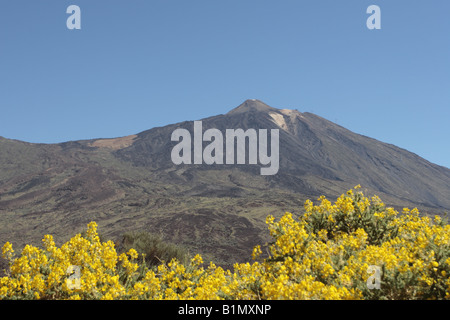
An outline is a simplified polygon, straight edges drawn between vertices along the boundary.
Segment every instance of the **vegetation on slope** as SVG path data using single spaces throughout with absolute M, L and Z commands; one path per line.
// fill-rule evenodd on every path
M 268 216 L 266 222 L 273 241 L 267 245 L 268 256 L 261 259 L 261 245 L 253 248 L 253 263 L 235 263 L 233 270 L 225 270 L 211 262 L 205 263 L 199 254 L 186 263 L 174 258 L 155 266 L 140 262 L 142 258 L 134 248 L 129 248 L 127 252 L 118 253 L 112 241 L 100 242 L 95 221 L 89 224 L 85 236 L 78 234 L 60 247 L 56 246 L 52 236 L 44 236 L 42 249 L 27 245 L 17 257 L 10 242 L 3 245 L 2 254 L 10 262 L 6 277 L 0 278 L 0 298 L 5 299 L 279 299 L 450 299 L 450 226 L 437 216 L 433 218 L 420 216 L 417 209 L 405 209 L 401 212 L 385 206 L 377 196 L 368 199 L 357 187 L 340 196 L 333 204 L 324 197 L 319 197 L 319 203 L 315 205 L 309 200 L 305 202 L 305 214 L 297 218 L 288 212 L 277 222 L 273 216 Z M 372 271 L 377 269 L 381 271 L 378 278 Z M 379 288 L 373 286 L 379 279 Z

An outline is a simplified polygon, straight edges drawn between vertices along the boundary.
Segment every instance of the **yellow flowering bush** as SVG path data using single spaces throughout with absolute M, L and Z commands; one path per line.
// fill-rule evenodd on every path
M 305 214 L 296 222 L 288 212 L 276 224 L 273 217 L 268 217 L 269 230 L 275 240 L 270 247 L 271 257 L 265 260 L 266 269 L 271 277 L 284 275 L 288 287 L 292 287 L 309 279 L 321 284 L 314 283 L 316 289 L 307 292 L 311 293 L 321 288 L 318 295 L 308 295 L 304 298 L 333 299 L 437 299 L 450 298 L 450 280 L 448 274 L 450 270 L 450 228 L 438 215 L 434 219 L 419 216 L 418 209 L 409 210 L 405 208 L 401 214 L 391 208 L 386 208 L 378 197 L 366 198 L 358 187 L 339 197 L 333 205 L 324 197 L 319 198 L 320 204 L 315 205 L 310 201 L 305 202 Z M 370 275 L 369 266 L 379 267 L 381 271 L 380 289 L 370 289 L 367 282 Z M 281 298 L 297 298 L 295 289 L 291 294 Z M 272 290 L 272 297 L 278 291 Z
M 9 268 L 0 280 L 0 299 L 277 299 L 450 299 L 450 226 L 437 216 L 433 219 L 419 214 L 417 209 L 410 210 L 405 208 L 401 213 L 384 205 L 378 197 L 366 198 L 358 186 L 341 196 L 333 203 L 321 196 L 317 205 L 308 200 L 305 204 L 305 213 L 297 219 L 289 212 L 277 221 L 273 216 L 268 216 L 266 222 L 273 241 L 268 244 L 268 258 L 260 259 L 262 252 L 261 246 L 255 246 L 252 254 L 253 262 L 235 264 L 233 270 L 225 270 L 210 261 L 207 265 L 199 254 L 185 264 L 175 259 L 150 268 L 139 257 L 139 253 L 133 248 L 122 254 L 117 253 L 114 241 L 101 242 L 98 235 L 96 222 L 89 223 L 84 237 L 78 234 L 58 249 L 51 235 L 44 236 L 42 248 L 26 245 L 18 256 L 9 241 L 2 247 L 2 256 L 9 261 Z M 380 271 L 377 279 L 379 286 L 374 288 L 372 284 L 374 266 Z

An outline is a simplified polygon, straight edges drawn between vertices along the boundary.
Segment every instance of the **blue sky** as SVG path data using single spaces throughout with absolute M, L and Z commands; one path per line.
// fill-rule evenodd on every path
M 1 0 L 0 8 L 0 136 L 32 142 L 53 143 L 71 140 L 118 137 L 136 133 L 158 126 L 225 113 L 247 99 L 259 99 L 274 107 L 312 112 L 356 132 L 409 150 L 433 162 L 450 168 L 450 0 L 373 0 L 369 1 L 359 0 L 144 0 L 70 0 Z M 366 28 L 367 6 L 375 4 L 381 8 L 381 30 L 370 30 Z M 66 8 L 73 3 L 81 8 L 81 30 L 68 30 Z

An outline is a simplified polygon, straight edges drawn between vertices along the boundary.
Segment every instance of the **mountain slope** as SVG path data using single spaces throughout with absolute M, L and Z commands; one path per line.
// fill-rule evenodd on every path
M 312 194 L 322 194 L 323 190 L 306 183 L 317 178 L 329 180 L 339 185 L 343 182 L 344 187 L 359 184 L 378 192 L 420 205 L 438 209 L 450 209 L 450 170 L 431 163 L 420 157 L 401 148 L 359 135 L 311 113 L 303 113 L 293 110 L 281 110 L 272 108 L 257 100 L 248 100 L 227 114 L 203 119 L 203 129 L 216 128 L 224 132 L 228 128 L 280 129 L 280 170 L 276 176 L 265 178 L 267 182 L 290 190 Z M 134 144 L 115 153 L 120 158 L 139 166 L 173 167 L 170 157 L 171 145 L 166 142 L 175 128 L 185 128 L 193 134 L 193 122 L 185 122 L 179 124 L 150 130 L 140 134 Z M 257 174 L 258 168 L 249 165 L 240 167 L 240 170 Z M 211 169 L 202 164 L 202 169 L 198 166 L 184 166 L 184 170 L 191 171 Z M 214 169 L 222 168 L 216 165 Z M 224 164 L 223 168 L 230 167 Z
M 226 129 L 279 129 L 280 163 L 278 174 L 270 176 L 260 176 L 260 165 L 174 165 L 171 159 L 171 150 L 178 143 L 171 140 L 172 131 L 183 127 L 193 135 L 193 120 L 148 130 L 128 137 L 67 142 L 59 144 L 35 144 L 0 138 L 0 242 L 11 241 L 20 245 L 27 242 L 38 243 L 44 234 L 51 233 L 61 241 L 82 230 L 89 221 L 96 220 L 105 237 L 116 238 L 126 231 L 138 229 L 161 233 L 163 237 L 187 246 L 193 252 L 200 252 L 224 264 L 249 256 L 252 246 L 262 242 L 266 236 L 264 221 L 267 214 L 282 215 L 286 210 L 301 215 L 303 202 L 309 198 L 316 198 L 323 194 L 333 199 L 359 183 L 370 194 L 377 194 L 388 204 L 399 207 L 417 207 L 427 213 L 442 213 L 450 209 L 450 170 L 431 163 L 408 151 L 352 132 L 314 114 L 273 108 L 257 100 L 248 100 L 226 114 L 202 119 L 203 131 L 214 127 L 224 133 Z

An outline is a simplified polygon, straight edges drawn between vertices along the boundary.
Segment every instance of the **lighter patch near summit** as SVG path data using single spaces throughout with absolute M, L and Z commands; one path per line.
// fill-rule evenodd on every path
M 276 113 L 269 113 L 269 114 L 273 120 L 276 125 L 278 126 L 282 129 L 286 131 L 287 131 L 288 128 L 285 120 L 283 115 Z

